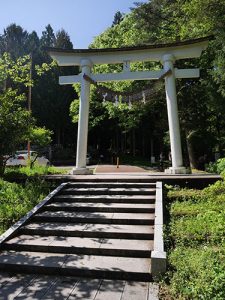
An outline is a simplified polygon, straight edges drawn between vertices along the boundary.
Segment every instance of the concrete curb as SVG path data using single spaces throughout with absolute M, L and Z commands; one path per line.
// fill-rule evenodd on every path
M 163 199 L 162 186 L 162 182 L 156 182 L 156 194 L 155 211 L 155 215 L 154 236 L 154 249 L 151 254 L 151 271 L 153 278 L 157 278 L 166 271 L 166 252 L 164 251 L 163 230 Z

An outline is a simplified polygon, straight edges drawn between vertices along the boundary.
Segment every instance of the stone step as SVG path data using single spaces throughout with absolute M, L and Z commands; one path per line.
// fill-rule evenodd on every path
M 94 203 L 98 202 L 105 203 L 140 203 L 138 204 L 147 203 L 155 203 L 155 195 L 140 195 L 142 196 L 134 195 L 84 195 L 58 195 L 53 198 L 54 203 L 55 202 L 59 202 L 63 201 L 72 202 L 90 202 Z
M 90 238 L 78 237 L 50 236 L 28 235 L 20 235 L 4 243 L 2 248 L 7 250 L 24 251 L 44 252 L 53 253 L 78 254 L 95 255 L 121 256 L 130 257 L 150 257 L 151 251 L 153 248 L 153 240 L 140 240 L 128 239 L 126 240 L 122 239 Z
M 71 203 L 66 201 L 62 201 L 60 202 L 53 202 L 49 204 L 46 205 L 46 207 L 54 207 L 58 208 L 67 207 L 74 208 L 72 207 L 79 208 L 84 208 L 88 207 L 99 208 L 109 208 L 107 207 L 114 208 L 134 208 L 139 209 L 139 208 L 143 209 L 147 209 L 151 208 L 154 209 L 155 207 L 155 205 L 150 203 L 146 203 L 142 204 L 138 203 L 113 203 L 107 202 L 109 203 L 100 202 L 96 203 L 90 202 L 81 203 L 83 202 L 73 203 Z
M 68 254 L 68 255 L 57 253 L 33 252 L 21 251 L 23 252 L 3 251 L 0 257 L 0 269 L 4 272 L 18 272 L 46 274 L 66 276 L 76 276 L 112 279 L 121 279 L 143 281 L 150 281 L 152 276 L 150 272 L 151 268 L 151 258 L 122 257 L 108 256 L 82 255 Z
M 111 224 L 119 224 L 142 225 L 153 225 L 155 216 L 154 213 L 138 213 L 140 214 L 132 213 L 127 213 L 95 212 L 71 212 L 59 211 L 53 212 L 49 211 L 45 211 L 37 214 L 32 218 L 32 221 L 39 222 L 46 222 L 81 223 L 88 223 Z
M 106 204 L 102 203 L 75 203 L 60 202 L 56 203 L 52 203 L 47 205 L 43 207 L 42 211 L 56 211 L 61 210 L 59 211 L 80 212 L 111 212 L 130 213 L 153 213 L 155 210 L 155 205 L 153 204 L 123 204 L 125 203 L 120 204 L 110 203 Z
M 46 236 L 51 235 L 59 236 L 82 237 L 106 238 L 133 239 L 139 240 L 144 239 L 153 239 L 154 235 L 154 227 L 152 226 L 141 225 L 107 224 L 86 224 L 82 223 L 78 224 L 74 223 L 49 223 L 31 223 L 22 227 L 19 231 L 20 234 L 29 234 Z
M 67 186 L 67 187 L 72 188 L 156 188 L 156 183 L 144 183 L 136 182 L 138 183 L 126 182 L 70 182 Z
M 118 174 L 114 174 L 114 176 L 105 174 L 103 175 L 96 175 L 98 174 L 92 175 L 83 175 L 71 176 L 69 175 L 63 176 L 64 182 L 74 183 L 72 182 L 80 183 L 84 182 L 91 183 L 100 183 L 104 182 L 105 183 L 109 182 L 109 183 L 113 182 L 118 183 L 134 183 L 132 184 L 139 183 L 154 183 L 159 180 L 162 176 L 160 175 L 158 176 L 157 177 L 155 173 L 154 176 L 148 176 L 150 175 L 145 176 L 135 175 L 125 176 L 121 174 L 117 173 Z M 56 175 L 50 176 L 52 175 L 48 176 L 45 177 L 57 178 L 58 177 L 62 178 L 62 175 Z
M 155 194 L 157 189 L 151 188 L 105 188 L 65 188 L 60 192 L 61 196 L 62 194 L 77 195 L 148 195 Z

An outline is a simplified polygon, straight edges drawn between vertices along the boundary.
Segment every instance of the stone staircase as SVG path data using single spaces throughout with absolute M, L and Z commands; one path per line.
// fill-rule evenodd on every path
M 145 180 L 121 180 L 117 182 L 116 180 L 106 181 L 99 180 L 93 182 L 77 181 L 63 184 L 32 211 L 4 234 L 0 240 L 0 270 L 10 272 L 19 272 L 71 276 L 79 276 L 96 278 L 115 279 L 139 281 L 148 281 L 152 280 L 151 263 L 151 254 L 154 249 L 156 183 L 151 183 Z

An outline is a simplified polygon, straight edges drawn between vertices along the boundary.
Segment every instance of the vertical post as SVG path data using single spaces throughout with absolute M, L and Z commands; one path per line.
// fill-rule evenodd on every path
M 177 99 L 176 90 L 175 73 L 173 64 L 175 60 L 174 55 L 168 54 L 163 56 L 164 71 L 168 71 L 169 69 L 173 72 L 165 78 L 165 85 L 167 105 L 168 120 L 169 126 L 170 140 L 171 150 L 172 164 L 172 168 L 167 169 L 166 172 L 172 174 L 187 173 L 187 170 L 183 166 L 183 162 L 181 145 L 181 141 L 179 121 L 178 112 Z
M 81 61 L 82 74 L 81 85 L 80 103 L 79 108 L 78 134 L 77 137 L 77 145 L 76 164 L 76 168 L 77 169 L 73 170 L 73 174 L 85 174 L 89 173 L 86 167 L 87 144 L 88 136 L 88 128 L 89 108 L 90 86 L 90 82 L 89 82 L 83 78 L 83 74 L 90 75 L 91 71 L 91 67 L 92 65 L 90 61 L 86 59 L 85 59 Z

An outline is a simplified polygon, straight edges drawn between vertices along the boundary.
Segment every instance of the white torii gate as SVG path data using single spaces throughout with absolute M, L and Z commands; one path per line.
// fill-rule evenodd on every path
M 69 50 L 53 48 L 47 48 L 48 52 L 52 58 L 56 60 L 59 66 L 81 66 L 81 71 L 80 75 L 64 76 L 59 77 L 59 84 L 64 85 L 68 84 L 81 83 L 81 88 L 77 142 L 76 168 L 73 170 L 73 174 L 87 174 L 90 172 L 86 167 L 89 110 L 90 82 L 84 79 L 84 74 L 88 75 L 91 79 L 97 82 L 102 82 L 128 80 L 142 80 L 157 79 L 167 71 L 171 70 L 165 78 L 165 85 L 171 149 L 172 167 L 166 170 L 166 173 L 173 174 L 184 174 L 188 171 L 183 165 L 179 122 L 176 89 L 176 78 L 194 78 L 199 77 L 199 69 L 178 69 L 174 68 L 174 62 L 180 59 L 195 58 L 200 57 L 201 53 L 207 47 L 210 37 L 168 44 L 146 45 L 133 47 L 94 49 L 77 49 Z M 155 71 L 138 71 L 132 72 L 130 69 L 130 62 L 145 62 L 147 61 L 158 61 L 162 63 L 164 69 Z M 119 73 L 96 74 L 91 72 L 92 67 L 97 64 L 123 64 L 123 71 Z

